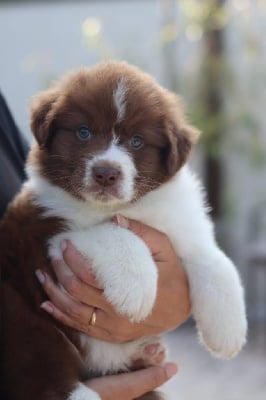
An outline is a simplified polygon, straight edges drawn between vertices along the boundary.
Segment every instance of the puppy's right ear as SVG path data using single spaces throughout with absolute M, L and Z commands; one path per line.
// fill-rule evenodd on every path
M 45 91 L 33 98 L 30 106 L 31 114 L 31 122 L 30 120 L 31 129 L 37 141 L 40 146 L 44 146 L 46 144 L 49 137 L 52 132 L 52 125 L 54 118 L 54 106 L 58 98 L 58 90 L 54 89 L 49 90 Z

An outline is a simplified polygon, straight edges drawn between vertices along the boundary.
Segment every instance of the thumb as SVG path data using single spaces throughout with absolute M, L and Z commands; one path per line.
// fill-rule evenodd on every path
M 146 235 L 149 231 L 149 227 L 146 225 L 140 222 L 135 220 L 129 219 L 119 214 L 115 216 L 114 221 L 116 224 L 123 228 L 128 229 L 135 233 L 136 235 L 141 237 Z
M 161 232 L 151 227 L 140 222 L 135 220 L 129 219 L 119 214 L 114 218 L 114 222 L 121 227 L 129 230 L 135 234 L 142 239 L 149 248 L 152 254 L 158 250 L 158 243 L 162 243 L 163 240 L 165 235 Z
M 174 375 L 177 373 L 178 368 L 175 363 L 167 363 L 163 366 L 156 366 L 136 371 L 124 373 L 117 375 L 111 375 L 92 379 L 86 383 L 90 388 L 98 393 L 102 400 L 109 400 L 116 399 L 131 400 L 138 398 L 144 394 L 153 390 L 160 386 L 170 379 Z

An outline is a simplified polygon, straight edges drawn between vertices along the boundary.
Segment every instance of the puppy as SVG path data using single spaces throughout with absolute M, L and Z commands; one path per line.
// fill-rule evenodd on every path
M 40 304 L 46 297 L 35 276 L 35 269 L 42 268 L 52 275 L 49 258 L 62 259 L 61 242 L 67 239 L 90 261 L 92 269 L 108 300 L 118 312 L 126 316 L 134 323 L 143 320 L 151 313 L 156 297 L 157 275 L 156 266 L 146 245 L 131 232 L 112 223 L 113 218 L 117 213 L 143 222 L 166 233 L 181 258 L 189 280 L 193 314 L 202 343 L 217 357 L 229 358 L 238 353 L 245 342 L 247 326 L 242 287 L 234 265 L 218 247 L 215 241 L 212 224 L 208 216 L 201 184 L 185 164 L 192 146 L 198 140 L 199 132 L 186 122 L 179 99 L 173 94 L 159 86 L 152 78 L 126 63 L 107 62 L 90 69 L 84 68 L 69 75 L 35 98 L 32 104 L 31 127 L 36 139 L 27 162 L 28 180 L 8 211 L 0 230 L 1 249 L 3 317 L 4 327 L 1 340 L 2 372 L 5 393 L 11 399 L 22 400 L 99 400 L 99 395 L 87 388 L 82 382 L 92 376 L 131 370 L 137 359 L 144 365 L 154 364 L 156 357 L 148 359 L 143 349 L 150 343 L 157 344 L 158 354 L 165 350 L 158 336 L 123 344 L 113 344 L 100 341 L 70 329 L 55 321 L 40 309 Z M 141 398 L 153 400 L 162 399 L 158 392 L 152 392 Z

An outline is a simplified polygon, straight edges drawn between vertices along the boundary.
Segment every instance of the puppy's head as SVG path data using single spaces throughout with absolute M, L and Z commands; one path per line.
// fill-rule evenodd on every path
M 136 68 L 121 62 L 107 62 L 90 69 L 82 69 L 67 76 L 57 83 L 50 89 L 37 96 L 32 102 L 31 127 L 37 142 L 31 153 L 29 163 L 37 165 L 39 172 L 53 184 L 62 188 L 77 198 L 106 206 L 128 204 L 167 181 L 179 170 L 186 160 L 192 145 L 197 139 L 199 132 L 186 123 L 179 100 L 175 95 L 160 87 L 153 79 Z

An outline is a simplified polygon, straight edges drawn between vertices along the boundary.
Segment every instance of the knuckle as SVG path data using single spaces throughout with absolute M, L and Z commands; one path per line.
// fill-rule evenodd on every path
M 157 231 L 158 233 L 158 238 L 163 242 L 169 242 L 168 236 L 163 232 L 161 231 Z
M 80 292 L 80 287 L 81 283 L 80 283 L 79 279 L 74 276 L 71 276 L 66 282 L 66 289 L 70 295 L 75 295 Z
M 123 320 L 119 322 L 119 331 L 117 331 L 117 324 L 114 328 L 113 332 L 110 332 L 112 336 L 114 341 L 118 343 L 124 343 L 129 341 L 132 340 L 133 335 L 132 328 L 132 324 L 130 328 L 129 323 L 129 322 Z
M 87 269 L 85 266 L 83 269 L 82 267 L 81 273 L 81 277 L 84 282 L 90 283 L 92 281 L 93 277 L 91 270 L 87 267 Z
M 125 338 L 124 336 L 119 334 L 115 334 L 115 335 L 110 332 L 110 335 L 113 341 L 118 344 L 121 344 L 125 342 Z
M 52 299 L 57 298 L 59 290 L 58 286 L 50 279 L 46 279 L 45 284 L 44 282 L 44 287 L 45 291 L 51 300 Z
M 73 306 L 69 304 L 68 303 L 65 307 L 65 311 L 67 315 L 72 317 L 74 313 L 73 310 Z
M 80 322 L 84 320 L 83 314 L 82 313 L 79 307 L 79 304 L 74 303 L 71 308 L 72 310 L 72 315 L 75 320 L 76 321 Z
M 76 308 L 74 304 L 67 304 L 65 312 L 66 310 L 67 315 L 72 316 L 70 317 L 76 320 L 79 320 L 81 316 L 77 309 Z
M 115 342 L 113 343 L 122 344 L 129 340 L 126 338 L 124 333 L 119 330 L 118 332 L 116 328 L 112 329 L 109 328 L 106 332 L 108 336 L 110 341 Z

